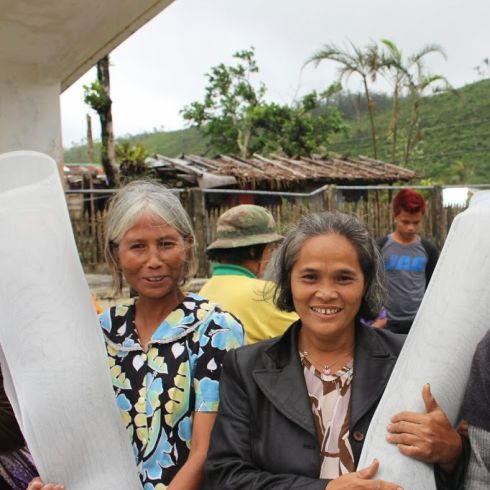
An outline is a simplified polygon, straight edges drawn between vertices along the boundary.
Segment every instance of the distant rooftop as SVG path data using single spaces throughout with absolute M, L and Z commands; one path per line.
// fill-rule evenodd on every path
M 223 187 L 278 189 L 292 188 L 301 185 L 325 184 L 329 183 L 341 185 L 377 185 L 411 181 L 418 177 L 417 173 L 411 170 L 361 155 L 356 159 L 333 154 L 326 157 L 311 157 L 289 158 L 278 155 L 267 157 L 256 154 L 250 158 L 222 155 L 212 159 L 194 155 L 183 155 L 177 159 L 155 154 L 147 162 L 156 169 L 160 177 L 169 187 L 198 186 L 202 188 Z

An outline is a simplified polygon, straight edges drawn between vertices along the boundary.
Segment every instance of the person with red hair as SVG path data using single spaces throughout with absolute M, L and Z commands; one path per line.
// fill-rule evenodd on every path
M 378 245 L 384 261 L 388 288 L 388 301 L 386 306 L 387 316 L 387 323 L 386 328 L 396 333 L 408 333 L 412 324 L 425 292 L 438 258 L 438 251 L 432 241 L 419 237 L 419 231 L 422 224 L 426 208 L 425 200 L 419 193 L 412 189 L 402 189 L 395 197 L 392 202 L 395 229 L 392 233 L 378 240 Z

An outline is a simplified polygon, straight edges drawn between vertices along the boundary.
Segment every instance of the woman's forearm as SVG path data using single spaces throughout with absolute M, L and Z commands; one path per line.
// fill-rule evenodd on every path
M 204 475 L 204 463 L 206 458 L 206 454 L 190 454 L 186 462 L 172 480 L 167 490 L 199 490 L 202 486 Z

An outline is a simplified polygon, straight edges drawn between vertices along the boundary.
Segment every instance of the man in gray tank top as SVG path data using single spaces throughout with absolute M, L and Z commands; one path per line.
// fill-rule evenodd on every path
M 418 234 L 422 223 L 426 207 L 423 197 L 417 192 L 411 189 L 404 189 L 397 194 L 393 200 L 392 205 L 395 228 L 393 233 L 377 241 L 382 254 L 387 278 L 388 292 L 388 300 L 386 305 L 387 315 L 387 328 L 397 333 L 408 333 L 419 307 L 438 258 L 438 251 L 432 242 L 421 238 Z

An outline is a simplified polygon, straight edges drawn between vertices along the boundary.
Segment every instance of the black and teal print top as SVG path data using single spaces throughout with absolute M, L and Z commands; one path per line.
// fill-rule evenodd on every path
M 161 323 L 154 333 L 145 352 L 140 345 L 134 321 L 135 315 L 134 301 L 105 310 L 99 318 L 106 340 L 110 369 L 117 402 L 131 441 L 144 490 L 160 490 L 166 488 L 188 457 L 192 431 L 192 416 L 194 411 L 213 412 L 217 411 L 219 400 L 219 376 L 223 357 L 228 350 L 238 347 L 244 343 L 243 329 L 239 321 L 231 314 L 223 311 L 215 304 L 195 294 L 188 294 L 180 305 Z

